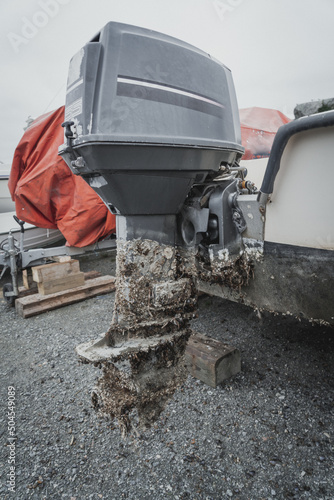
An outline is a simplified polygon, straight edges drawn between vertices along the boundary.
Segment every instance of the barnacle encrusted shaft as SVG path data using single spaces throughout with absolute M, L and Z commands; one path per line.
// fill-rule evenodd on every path
M 83 360 L 95 363 L 103 369 L 103 375 L 99 380 L 93 394 L 93 402 L 95 407 L 102 412 L 118 419 L 123 433 L 128 431 L 132 428 L 146 426 L 156 419 L 175 390 L 184 380 L 187 373 L 183 356 L 190 333 L 189 320 L 196 315 L 197 295 L 195 260 L 194 251 L 163 244 L 150 240 L 124 240 L 118 239 L 115 306 L 112 323 L 107 333 L 102 339 L 79 346 L 77 351 Z

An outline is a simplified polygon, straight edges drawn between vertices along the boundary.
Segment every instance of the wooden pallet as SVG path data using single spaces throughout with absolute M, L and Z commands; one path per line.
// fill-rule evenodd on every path
M 30 295 L 38 293 L 38 288 L 37 283 L 32 280 L 32 275 L 28 274 L 26 269 L 22 271 L 23 279 L 23 285 L 18 288 L 19 293 L 18 298 L 21 298 Z M 88 280 L 97 278 L 103 275 L 99 272 L 94 270 L 92 271 L 84 272 L 84 278 L 85 282 Z
M 83 285 L 70 289 L 65 290 L 47 295 L 43 295 L 39 293 L 35 293 L 16 299 L 15 304 L 16 311 L 21 317 L 26 318 L 36 315 L 61 307 L 75 303 L 95 296 L 109 293 L 115 291 L 115 277 L 107 275 L 87 280 Z

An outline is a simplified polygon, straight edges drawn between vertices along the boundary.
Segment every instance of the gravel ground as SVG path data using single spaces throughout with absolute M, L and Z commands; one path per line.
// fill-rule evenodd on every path
M 98 368 L 79 364 L 74 349 L 76 345 L 96 337 L 107 329 L 112 319 L 113 294 L 101 296 L 28 319 L 22 319 L 1 300 L 1 393 L 2 399 L 1 422 L 1 475 L 0 498 L 30 499 L 155 499 L 283 499 L 287 498 L 334 499 L 334 423 L 334 339 L 333 330 L 297 321 L 291 318 L 266 314 L 260 318 L 248 307 L 205 296 L 199 300 L 199 318 L 192 323 L 194 329 L 239 348 L 242 355 L 242 372 L 215 390 L 190 377 L 176 393 L 155 425 L 139 437 L 130 436 L 122 441 L 117 423 L 99 418 L 91 407 L 90 392 L 99 373 Z M 7 386 L 14 386 L 16 398 L 15 419 L 17 439 L 15 449 L 16 493 L 9 492 L 6 486 L 10 453 L 7 423 Z M 110 275 L 114 265 L 109 257 L 82 259 L 80 268 L 84 271 L 96 269 Z

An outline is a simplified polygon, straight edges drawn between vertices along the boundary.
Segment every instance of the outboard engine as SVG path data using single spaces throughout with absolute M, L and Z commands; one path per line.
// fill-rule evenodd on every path
M 236 201 L 241 169 L 236 165 L 243 153 L 237 103 L 230 70 L 207 54 L 184 42 L 147 29 L 111 22 L 74 56 L 70 62 L 65 113 L 65 144 L 58 150 L 73 173 L 81 176 L 98 194 L 117 218 L 117 285 L 113 321 L 108 333 L 97 341 L 80 346 L 76 349 L 83 360 L 100 364 L 105 371 L 94 397 L 95 404 L 111 415 L 117 416 L 124 431 L 130 427 L 129 415 L 135 408 L 142 423 L 146 423 L 155 418 L 182 378 L 182 357 L 190 331 L 188 324 L 196 309 L 196 253 L 208 254 L 227 247 L 239 254 L 243 218 Z

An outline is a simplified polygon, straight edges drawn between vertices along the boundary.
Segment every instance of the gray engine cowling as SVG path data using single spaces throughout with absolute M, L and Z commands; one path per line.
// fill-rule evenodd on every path
M 209 172 L 217 172 L 222 164 L 231 164 L 242 155 L 239 114 L 230 70 L 204 52 L 181 41 L 153 31 L 123 24 L 110 22 L 71 59 L 68 78 L 65 117 L 67 123 L 67 143 L 58 150 L 73 172 L 82 176 L 107 204 L 111 210 L 123 215 L 178 214 L 194 182 L 203 182 Z

